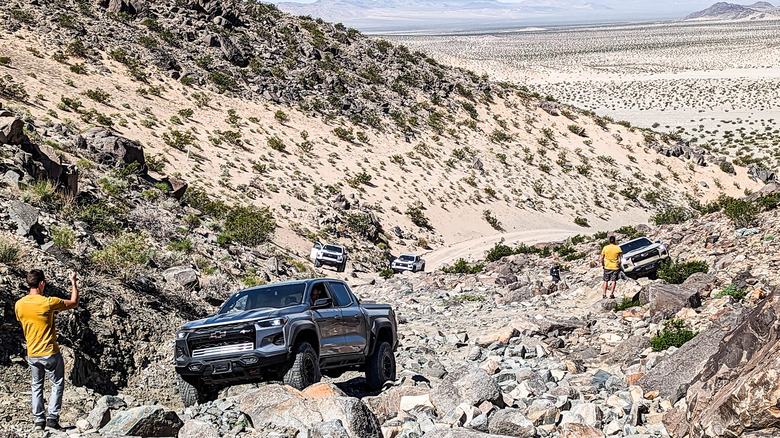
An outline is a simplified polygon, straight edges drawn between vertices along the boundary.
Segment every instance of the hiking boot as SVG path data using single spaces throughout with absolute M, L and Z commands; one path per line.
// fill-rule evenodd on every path
M 41 431 L 45 430 L 46 424 L 47 423 L 43 421 L 37 422 L 37 420 L 34 424 L 34 430 L 37 431 Z
M 61 430 L 62 428 L 59 423 L 58 419 L 50 418 L 46 420 L 46 428 L 51 429 L 57 430 Z

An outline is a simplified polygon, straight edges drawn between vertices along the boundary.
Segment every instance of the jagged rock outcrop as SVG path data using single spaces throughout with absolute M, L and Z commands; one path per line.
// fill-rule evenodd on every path
M 96 127 L 89 129 L 75 138 L 75 143 L 78 148 L 83 150 L 83 154 L 97 163 L 112 166 L 123 166 L 137 163 L 141 171 L 145 169 L 145 159 L 142 145 L 135 141 L 114 134 L 104 128 Z
M 686 307 L 695 308 L 701 306 L 701 297 L 699 291 L 694 288 L 683 285 L 663 284 L 651 284 L 642 288 L 639 295 L 640 304 L 649 304 L 649 316 L 653 322 L 659 322 L 670 317 L 676 313 L 681 309 Z
M 181 420 L 175 412 L 167 411 L 159 406 L 142 406 L 117 413 L 100 431 L 101 434 L 108 435 L 133 436 L 156 437 L 163 437 L 176 436 L 183 424 Z
M 665 422 L 675 436 L 706 437 L 740 436 L 744 432 L 766 429 L 780 425 L 777 408 L 780 396 L 780 288 L 776 288 L 767 298 L 748 314 L 736 328 L 723 339 L 717 351 L 709 360 L 688 389 L 687 405 L 682 416 L 680 412 L 668 416 Z M 683 423 L 670 421 L 682 417 Z

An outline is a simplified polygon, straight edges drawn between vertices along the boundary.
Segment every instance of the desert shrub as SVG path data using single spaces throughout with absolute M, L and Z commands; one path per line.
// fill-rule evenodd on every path
M 342 140 L 350 142 L 353 142 L 355 138 L 352 128 L 335 127 L 332 131 L 332 133 Z
M 671 258 L 667 258 L 660 265 L 657 272 L 658 278 L 662 279 L 672 284 L 680 284 L 693 274 L 699 272 L 706 273 L 710 270 L 706 261 L 692 260 L 680 262 L 679 259 L 672 261 Z
M 723 207 L 723 212 L 733 223 L 736 228 L 740 228 L 749 227 L 755 224 L 758 218 L 759 210 L 758 206 L 750 201 L 739 199 L 735 199 Z
M 277 110 L 274 115 L 274 118 L 281 123 L 285 123 L 285 122 L 289 121 L 289 117 L 285 112 L 281 110 Z
M 414 224 L 422 228 L 430 228 L 430 223 L 428 218 L 423 213 L 421 208 L 413 206 L 409 206 L 406 211 L 405 214 L 410 217 L 410 218 Z
M 8 265 L 13 265 L 18 261 L 19 257 L 20 249 L 18 245 L 4 237 L 0 239 L 0 263 Z
M 493 228 L 498 231 L 504 231 L 503 227 L 499 219 L 495 217 L 491 211 L 489 210 L 484 210 L 483 213 L 483 217 L 491 226 Z
M 102 200 L 86 205 L 82 205 L 77 215 L 77 217 L 88 225 L 91 230 L 108 234 L 119 234 L 123 227 L 127 216 L 127 208 L 123 206 L 110 204 Z
M 30 96 L 23 84 L 14 82 L 13 77 L 8 74 L 0 77 L 0 95 L 10 99 L 22 101 L 26 100 Z
M 23 201 L 41 205 L 53 205 L 60 197 L 56 186 L 47 180 L 40 180 L 25 186 L 21 196 Z
M 169 132 L 164 132 L 161 137 L 164 143 L 168 146 L 181 151 L 185 151 L 187 148 L 195 143 L 196 138 L 190 130 L 184 131 L 175 130 L 169 128 Z
M 225 232 L 219 236 L 223 236 L 223 243 L 226 238 L 230 242 L 234 241 L 243 244 L 252 246 L 260 244 L 269 239 L 273 234 L 276 227 L 276 223 L 271 212 L 267 207 L 259 208 L 252 206 L 239 206 L 231 209 L 225 220 Z
M 179 239 L 173 240 L 169 243 L 168 248 L 173 251 L 176 251 L 187 254 L 191 253 L 193 250 L 193 245 L 191 239 Z
M 276 137 L 278 136 L 268 137 L 267 142 L 268 146 L 272 148 L 272 149 L 280 152 L 284 152 L 286 148 L 286 146 L 282 140 L 278 137 Z
M 128 280 L 145 267 L 150 259 L 152 254 L 145 236 L 138 233 L 126 233 L 116 239 L 103 249 L 95 251 L 90 255 L 90 260 L 99 270 L 119 277 L 123 280 Z
M 357 174 L 353 177 L 349 178 L 346 180 L 349 186 L 355 188 L 359 187 L 361 185 L 365 185 L 369 184 L 372 178 L 369 174 L 363 171 Z
M 182 220 L 187 226 L 188 230 L 192 230 L 197 228 L 201 226 L 201 219 L 196 215 L 192 214 L 188 214 L 182 218 Z
M 50 230 L 50 235 L 53 241 L 59 248 L 63 250 L 68 251 L 72 250 L 75 246 L 76 234 L 72 229 L 65 227 L 61 227 L 53 226 Z
M 755 202 L 762 210 L 766 211 L 776 209 L 780 203 L 780 192 L 775 192 L 759 197 Z
M 688 220 L 691 216 L 689 211 L 685 207 L 679 206 L 670 206 L 658 212 L 650 217 L 650 221 L 655 225 L 672 224 L 679 224 Z
M 663 330 L 656 336 L 650 339 L 650 344 L 653 351 L 663 351 L 673 346 L 678 348 L 696 336 L 699 332 L 694 332 L 688 328 L 684 320 L 680 319 L 670 319 L 665 322 Z
M 445 267 L 441 268 L 442 272 L 446 273 L 465 274 L 475 274 L 481 272 L 484 268 L 484 264 L 478 264 L 473 266 L 469 266 L 468 262 L 464 259 L 460 257 L 454 264 L 451 268 Z
M 189 187 L 182 199 L 183 203 L 206 214 L 218 219 L 223 219 L 230 210 L 230 207 L 222 201 L 218 199 L 212 199 L 205 190 L 198 187 Z
M 145 162 L 147 169 L 154 172 L 161 173 L 164 169 L 167 160 L 160 152 L 154 155 L 148 154 L 150 153 L 145 153 Z
M 86 90 L 83 94 L 87 97 L 97 102 L 105 104 L 110 100 L 111 94 L 99 88 L 94 89 L 90 89 Z
M 641 305 L 638 299 L 634 300 L 633 298 L 628 297 L 624 297 L 621 303 L 616 304 L 613 309 L 615 312 L 624 310 Z
M 504 239 L 501 239 L 501 241 L 496 243 L 491 249 L 486 252 L 485 260 L 488 262 L 491 262 L 499 260 L 504 257 L 515 254 L 514 250 L 510 247 L 504 243 Z
M 386 268 L 379 272 L 380 277 L 387 279 L 391 278 L 395 273 L 392 269 L 388 268 Z
M 374 238 L 376 229 L 371 218 L 368 214 L 357 212 L 359 213 L 351 213 L 347 212 L 345 215 L 345 221 L 348 229 L 360 236 L 367 238 Z
M 219 91 L 222 93 L 235 90 L 238 86 L 236 80 L 232 77 L 224 73 L 215 70 L 209 73 L 208 78 L 211 82 L 215 84 Z
M 631 240 L 640 237 L 644 237 L 645 233 L 639 231 L 632 226 L 624 226 L 614 231 L 616 233 L 626 235 L 629 240 Z
M 585 227 L 590 227 L 589 223 L 586 218 L 582 217 L 577 217 L 574 219 L 574 223 L 580 226 Z
M 720 298 L 728 295 L 733 297 L 736 301 L 740 301 L 747 296 L 747 290 L 738 289 L 735 284 L 730 284 L 725 286 L 722 290 L 715 295 L 715 298 Z

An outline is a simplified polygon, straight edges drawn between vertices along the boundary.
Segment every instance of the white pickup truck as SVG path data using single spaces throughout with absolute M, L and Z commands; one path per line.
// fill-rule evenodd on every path
M 337 268 L 337 272 L 344 272 L 347 261 L 347 256 L 344 248 L 336 245 L 324 244 L 318 241 L 314 245 L 311 250 L 310 257 L 316 267 L 323 265 L 335 266 Z
M 402 254 L 394 260 L 391 264 L 391 268 L 394 272 L 409 271 L 413 272 L 425 270 L 425 261 L 420 256 L 411 254 Z

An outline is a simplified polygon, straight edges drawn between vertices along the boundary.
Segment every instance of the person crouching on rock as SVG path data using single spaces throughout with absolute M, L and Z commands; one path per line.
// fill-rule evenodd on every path
M 550 269 L 550 273 L 551 277 L 553 283 L 556 284 L 561 281 L 560 274 L 560 264 L 557 262 L 555 262 Z
M 69 276 L 72 288 L 70 300 L 44 296 L 45 280 L 44 273 L 37 268 L 27 273 L 27 283 L 30 289 L 29 294 L 17 301 L 15 305 L 15 314 L 22 326 L 27 345 L 27 354 L 32 376 L 32 406 L 35 430 L 54 429 L 61 429 L 59 422 L 64 386 L 64 361 L 58 344 L 54 318 L 56 312 L 78 308 L 79 294 L 76 284 L 76 272 L 70 271 Z M 44 385 L 44 375 L 47 375 L 52 384 L 51 394 L 48 409 L 48 416 L 46 416 L 43 393 Z
M 611 282 L 611 293 L 610 298 L 615 298 L 615 291 L 616 285 L 620 272 L 620 266 L 619 264 L 622 253 L 621 248 L 616 243 L 616 239 L 614 235 L 609 236 L 609 244 L 603 248 L 600 258 L 600 262 L 604 270 L 603 277 L 603 293 L 602 298 L 606 298 L 606 294 L 609 283 Z

